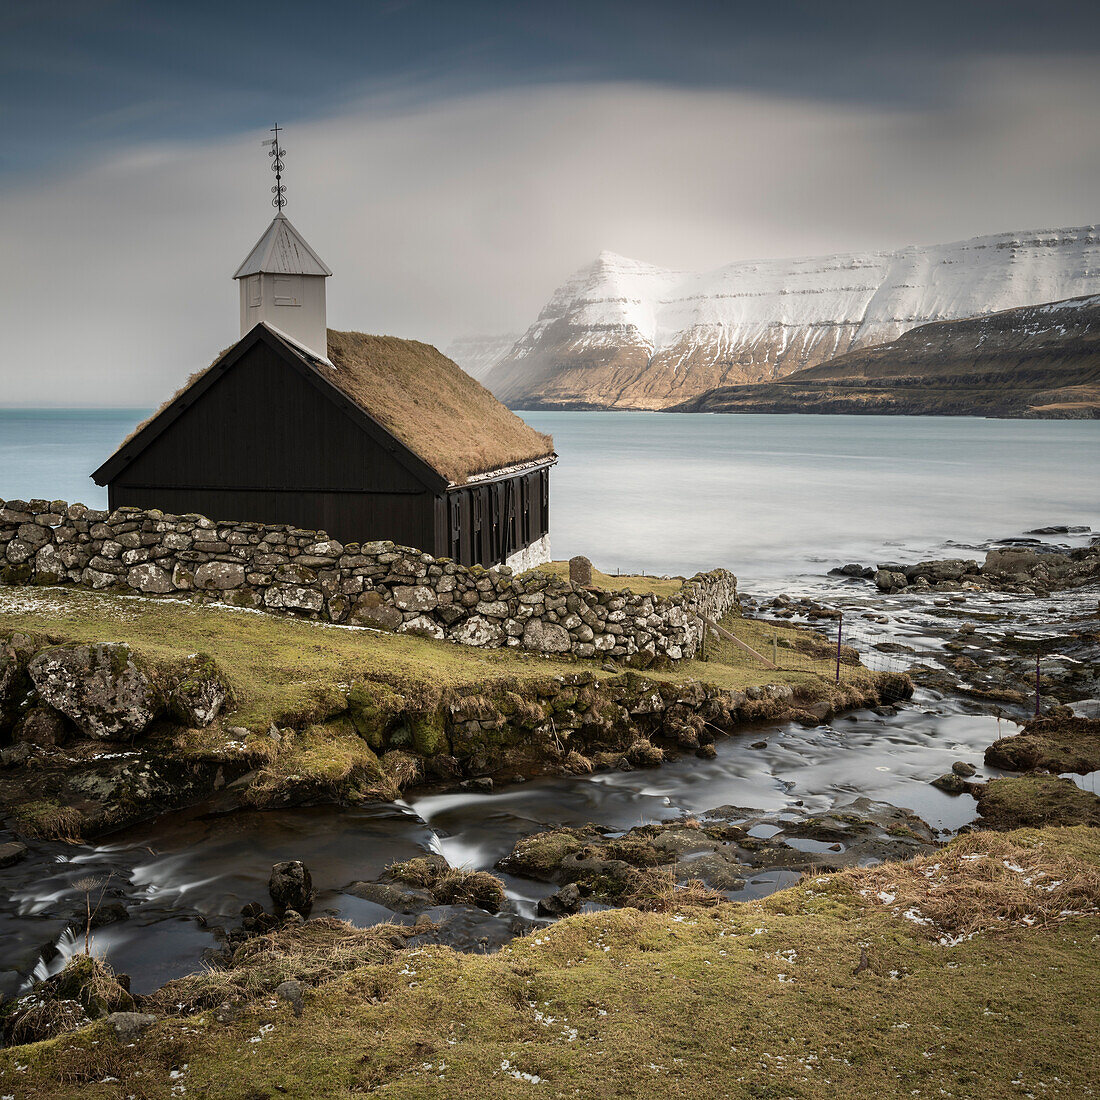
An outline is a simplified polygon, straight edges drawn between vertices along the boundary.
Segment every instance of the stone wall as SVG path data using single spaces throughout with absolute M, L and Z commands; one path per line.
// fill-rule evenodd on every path
M 344 545 L 321 532 L 254 523 L 217 523 L 198 515 L 172 516 L 153 510 L 121 508 L 109 513 L 63 502 L 0 500 L 0 582 L 11 584 L 76 584 L 95 589 L 154 595 L 185 595 L 202 601 L 429 636 L 480 647 L 520 647 L 539 652 L 626 658 L 642 668 L 659 658 L 693 658 L 702 638 L 702 614 L 718 619 L 736 604 L 736 577 L 723 570 L 696 575 L 671 597 L 594 590 L 540 574 L 518 577 L 508 567 L 470 568 L 386 541 Z

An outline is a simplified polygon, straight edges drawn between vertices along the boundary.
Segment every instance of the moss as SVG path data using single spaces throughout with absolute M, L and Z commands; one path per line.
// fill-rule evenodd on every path
M 566 858 L 583 850 L 594 834 L 591 829 L 562 828 L 534 834 L 523 838 L 516 843 L 511 854 L 499 865 L 510 872 L 545 881 L 553 880 Z
M 357 733 L 349 719 L 338 719 L 323 725 L 313 725 L 302 731 L 284 731 L 281 741 L 272 743 L 267 760 L 244 794 L 245 800 L 257 806 L 299 803 L 308 800 L 358 801 L 366 797 L 383 776 L 383 770 L 376 754 Z
M 491 873 L 450 867 L 442 860 L 422 857 L 392 864 L 386 871 L 390 877 L 420 889 L 428 889 L 437 905 L 474 905 L 493 913 L 499 912 L 505 902 L 505 890 L 502 882 Z
M 24 803 L 16 808 L 14 812 L 18 825 L 18 830 L 24 835 L 37 838 L 80 842 L 84 820 L 81 812 L 73 807 L 63 806 L 53 800 L 41 799 Z
M 433 756 L 439 754 L 446 754 L 450 752 L 450 744 L 446 731 L 444 713 L 439 709 L 417 717 L 410 722 L 413 745 L 417 752 L 425 756 Z
M 876 898 L 870 889 L 887 875 L 900 891 L 930 888 L 925 865 L 897 864 L 805 881 L 766 900 L 652 912 L 624 909 L 573 916 L 515 941 L 494 955 L 463 954 L 431 945 L 397 955 L 389 938 L 416 931 L 392 929 L 370 946 L 342 948 L 343 940 L 374 933 L 351 929 L 297 948 L 279 933 L 228 969 L 171 984 L 148 1008 L 190 1016 L 163 1019 L 136 1045 L 122 1049 L 100 1025 L 46 1043 L 0 1051 L 0 1081 L 18 1085 L 21 1094 L 57 1098 L 168 1094 L 170 1067 L 191 1094 L 242 1100 L 268 1094 L 342 1099 L 372 1091 L 400 1100 L 477 1096 L 495 1100 L 535 1094 L 649 1098 L 736 1095 L 759 1100 L 952 1095 L 991 1100 L 1024 1092 L 1061 1097 L 1088 1096 L 1095 1074 L 1087 1038 L 1100 1032 L 1100 1003 L 1095 996 L 1097 916 L 1091 912 L 1031 926 L 999 909 L 1002 900 L 972 868 L 982 866 L 1022 879 L 1000 864 L 1005 851 L 1046 873 L 1090 873 L 1055 861 L 1078 849 L 1100 860 L 1093 829 L 1010 833 L 1004 847 L 947 849 L 946 891 L 967 915 L 984 914 L 989 926 L 948 946 Z M 302 1019 L 269 992 L 300 966 L 306 988 Z M 227 1020 L 207 1010 L 235 998 L 238 1006 Z
M 404 698 L 387 685 L 367 680 L 356 684 L 349 693 L 347 701 L 349 714 L 356 729 L 372 748 L 379 752 L 385 744 L 387 735 L 396 716 L 400 714 L 405 702 Z
M 1079 787 L 1070 780 L 1052 776 L 1036 775 L 1017 777 L 1005 777 L 991 780 L 978 794 L 978 810 L 985 824 L 996 829 L 1011 829 L 1049 825 L 1083 825 L 1100 826 L 1100 797 Z

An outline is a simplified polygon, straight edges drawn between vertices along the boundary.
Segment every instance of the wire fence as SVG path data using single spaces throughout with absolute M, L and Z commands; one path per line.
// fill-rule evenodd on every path
M 1095 589 L 1062 592 L 1052 599 L 1026 605 L 1013 604 L 1010 617 L 990 625 L 996 636 L 984 636 L 979 628 L 993 617 L 987 604 L 956 608 L 958 618 L 935 620 L 927 607 L 913 606 L 913 618 L 891 619 L 874 609 L 852 608 L 841 611 L 820 609 L 798 618 L 747 618 L 726 620 L 726 643 L 738 646 L 738 661 L 763 668 L 812 674 L 837 683 L 857 683 L 870 672 L 903 675 L 920 666 L 947 666 L 961 654 L 982 669 L 1014 660 L 1016 669 L 1029 668 L 1026 684 L 1038 708 L 1067 667 L 1089 663 L 1065 651 L 1079 644 L 1081 635 L 1100 628 L 1100 610 Z M 708 645 L 720 651 L 722 640 L 715 630 L 708 630 Z M 880 686 L 886 702 L 892 701 L 889 679 Z

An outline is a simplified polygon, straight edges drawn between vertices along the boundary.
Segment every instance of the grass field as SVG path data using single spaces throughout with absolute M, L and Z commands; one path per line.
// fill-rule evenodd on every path
M 201 651 L 212 656 L 232 684 L 239 705 L 231 721 L 249 728 L 264 728 L 272 721 L 295 725 L 317 721 L 344 710 L 348 687 L 364 677 L 408 686 L 427 681 L 438 687 L 486 683 L 497 678 L 536 678 L 588 669 L 604 677 L 598 661 L 554 659 L 515 649 L 490 650 L 363 628 L 351 628 L 180 600 L 106 594 L 73 588 L 31 588 L 0 588 L 0 632 L 29 631 L 61 641 L 124 642 L 152 663 L 177 661 L 180 656 Z M 710 661 L 682 661 L 671 670 L 646 672 L 652 678 L 676 682 L 696 678 L 730 690 L 771 682 L 807 687 L 827 684 L 828 662 L 822 662 L 821 676 L 815 670 L 773 671 L 727 642 L 710 646 Z M 725 625 L 766 652 L 773 632 L 793 640 L 813 638 L 805 631 L 730 617 Z M 871 674 L 860 669 L 853 675 L 870 680 Z
M 345 931 L 341 966 L 333 966 L 333 929 L 319 925 L 315 947 L 301 931 L 289 946 L 254 952 L 259 970 L 237 1016 L 200 1010 L 161 1020 L 132 1047 L 121 1046 L 102 1024 L 59 1039 L 0 1052 L 0 1093 L 26 1098 L 205 1097 L 245 1100 L 272 1097 L 347 1098 L 368 1093 L 395 1098 L 618 1097 L 638 1100 L 895 1098 L 1094 1097 L 1100 1032 L 1096 941 L 1100 931 L 1100 838 L 1096 829 L 1076 828 L 967 836 L 923 859 L 813 878 L 761 901 L 656 913 L 623 908 L 569 918 L 515 941 L 494 956 L 462 955 L 441 946 L 405 950 L 382 962 L 368 932 Z M 269 992 L 297 967 L 306 979 L 303 1015 Z M 318 972 L 347 971 L 310 988 Z M 361 937 L 360 966 L 349 943 Z

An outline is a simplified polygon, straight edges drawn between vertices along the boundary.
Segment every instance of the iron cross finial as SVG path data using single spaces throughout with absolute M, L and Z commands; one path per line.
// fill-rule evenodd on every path
M 274 196 L 272 204 L 280 213 L 286 204 L 287 200 L 285 196 L 286 188 L 281 181 L 281 177 L 284 166 L 282 158 L 285 154 L 285 150 L 279 144 L 280 127 L 276 123 L 270 130 L 275 135 L 274 139 L 265 140 L 262 144 L 270 147 L 268 156 L 272 158 L 271 168 L 276 174 L 276 183 L 271 189 Z

